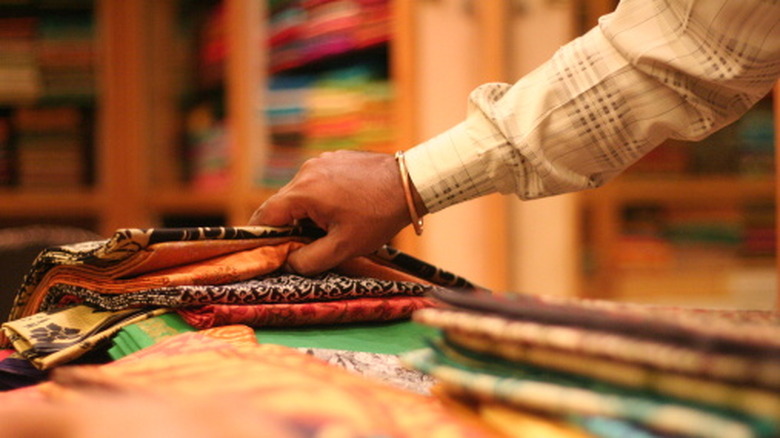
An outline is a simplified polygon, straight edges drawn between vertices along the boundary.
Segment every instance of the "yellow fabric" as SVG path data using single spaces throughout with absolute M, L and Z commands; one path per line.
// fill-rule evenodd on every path
M 127 309 L 119 311 L 103 311 L 87 306 L 79 305 L 53 312 L 43 312 L 2 324 L 3 333 L 11 340 L 14 349 L 39 369 L 45 370 L 77 358 L 91 350 L 98 344 L 107 340 L 123 327 L 139 322 L 151 317 L 167 313 L 169 309 Z

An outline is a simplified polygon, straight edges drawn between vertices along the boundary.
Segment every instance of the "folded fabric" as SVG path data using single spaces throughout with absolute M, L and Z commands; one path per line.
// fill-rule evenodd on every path
M 403 359 L 414 368 L 430 374 L 443 382 L 443 387 L 457 396 L 493 400 L 519 410 L 538 410 L 564 419 L 597 436 L 652 436 L 668 434 L 690 436 L 744 436 L 767 437 L 780 435 L 780 342 L 780 318 L 773 312 L 708 310 L 652 306 L 585 299 L 526 295 L 513 293 L 499 294 L 441 289 L 431 292 L 444 306 L 418 311 L 415 321 L 440 329 L 440 341 Z
M 129 229 L 119 230 L 108 240 L 53 247 L 43 251 L 36 259 L 20 288 L 8 319 L 13 320 L 38 312 L 49 286 L 58 282 L 57 276 L 61 270 L 65 281 L 75 278 L 79 281 L 119 280 L 173 267 L 182 266 L 257 247 L 276 244 L 292 240 L 302 240 L 302 236 L 292 237 L 302 233 L 294 228 L 248 227 L 243 228 L 221 227 L 203 227 L 199 228 L 165 229 Z M 157 282 L 165 282 L 162 278 L 156 277 Z
M 751 415 L 770 418 L 780 418 L 780 394 L 776 392 L 693 377 L 677 373 L 672 373 L 607 359 L 565 352 L 533 346 L 491 341 L 472 335 L 460 333 L 446 334 L 447 342 L 475 352 L 488 354 L 515 362 L 525 363 L 548 369 L 562 371 L 627 387 L 656 393 L 713 406 L 721 407 Z
M 188 324 L 200 329 L 233 324 L 243 324 L 255 327 L 292 327 L 304 325 L 321 325 L 376 321 L 390 321 L 410 317 L 414 311 L 435 305 L 432 300 L 422 297 L 406 297 L 401 296 L 384 298 L 358 298 L 338 301 L 284 304 L 240 305 L 208 305 L 192 308 L 176 309 Z
M 400 389 L 426 395 L 430 393 L 434 380 L 426 374 L 411 369 L 403 365 L 397 355 L 317 348 L 298 348 L 297 350 L 317 358 L 327 363 L 361 375 L 371 379 L 380 381 Z
M 220 283 L 177 286 L 134 290 L 124 290 L 120 293 L 105 293 L 85 285 L 59 284 L 52 285 L 41 304 L 42 309 L 55 308 L 62 303 L 77 302 L 111 310 L 142 306 L 184 307 L 211 304 L 240 305 L 252 305 L 264 303 L 298 303 L 316 301 L 332 301 L 364 297 L 421 296 L 433 288 L 429 285 L 418 281 L 404 281 L 384 280 L 371 277 L 352 277 L 333 272 L 328 272 L 312 277 L 305 277 L 276 270 L 270 273 L 243 281 L 224 284 Z
M 494 358 L 481 357 L 473 353 L 456 350 L 448 345 L 438 344 L 433 348 L 419 350 L 403 355 L 402 360 L 413 368 L 429 374 L 435 378 L 450 392 L 503 403 L 519 409 L 545 412 L 560 416 L 576 415 L 601 416 L 626 420 L 650 429 L 666 433 L 704 437 L 765 437 L 776 436 L 779 431 L 776 424 L 751 417 L 668 398 L 660 397 L 639 391 L 631 391 L 601 382 L 594 381 L 514 363 L 508 364 Z
M 34 366 L 31 362 L 15 353 L 3 358 L 0 362 L 0 392 L 15 389 L 22 388 L 42 382 L 48 378 L 48 371 L 40 370 Z
M 283 345 L 290 347 L 307 349 L 312 348 L 361 352 L 395 355 L 426 346 L 425 339 L 435 335 L 436 329 L 406 320 L 400 321 L 345 324 L 324 326 L 311 326 L 288 328 L 266 328 L 255 329 L 257 339 L 263 343 Z M 118 359 L 153 345 L 176 334 L 193 331 L 196 329 L 188 324 L 177 313 L 168 313 L 133 324 L 122 328 L 112 340 L 112 345 L 107 354 L 113 359 Z
M 573 326 L 628 335 L 638 338 L 697 348 L 702 351 L 749 356 L 771 360 L 780 360 L 780 314 L 769 311 L 737 311 L 696 309 L 642 305 L 607 301 L 511 293 L 493 294 L 479 291 L 463 293 L 445 289 L 431 292 L 439 300 L 462 309 L 484 312 L 510 319 L 518 319 L 556 325 Z
M 168 312 L 168 309 L 156 308 L 129 309 L 118 311 L 106 311 L 87 306 L 79 305 L 55 311 L 38 313 L 30 316 L 2 324 L 2 330 L 11 342 L 15 350 L 23 357 L 28 360 L 38 369 L 45 370 L 79 357 L 91 350 L 96 346 L 107 341 L 112 335 L 125 326 Z
M 146 319 L 142 321 L 122 327 L 111 340 L 111 346 L 107 351 L 108 356 L 114 360 L 121 358 L 153 345 L 169 337 L 188 332 L 197 330 L 187 323 L 177 313 L 167 313 L 155 317 Z
M 666 343 L 651 339 L 632 337 L 621 333 L 596 330 L 581 327 L 539 323 L 532 321 L 504 318 L 499 315 L 454 309 L 435 308 L 422 310 L 414 314 L 415 321 L 443 330 L 446 335 L 467 335 L 481 338 L 484 346 L 501 345 L 505 348 L 528 349 L 528 360 L 533 360 L 530 351 L 549 351 L 546 356 L 555 355 L 562 358 L 567 354 L 574 356 L 578 360 L 564 361 L 566 365 L 597 372 L 614 379 L 622 379 L 627 382 L 645 379 L 644 373 L 630 372 L 621 364 L 635 364 L 651 370 L 665 370 L 692 377 L 729 382 L 749 387 L 780 390 L 780 362 L 771 358 L 709 352 L 698 344 L 687 345 Z M 610 360 L 610 365 L 590 366 L 584 365 L 590 358 Z
M 330 364 L 379 380 L 403 389 L 427 395 L 434 381 L 426 375 L 403 366 L 395 352 L 379 353 L 370 348 L 355 344 L 356 336 L 340 335 L 339 330 L 329 328 L 320 328 L 321 336 L 295 349 L 325 361 Z M 112 340 L 112 346 L 107 352 L 112 359 L 118 359 L 153 345 L 172 336 L 197 330 L 175 313 L 169 313 L 141 321 L 122 328 Z M 413 330 L 397 331 L 397 326 L 412 326 L 411 322 L 377 325 L 367 327 L 358 334 L 364 338 L 373 336 L 385 347 L 392 342 L 387 338 L 397 334 L 409 336 L 415 334 Z M 296 333 L 299 345 L 306 336 L 300 331 L 287 331 L 287 336 L 278 336 L 274 333 L 266 331 L 256 331 L 256 337 L 267 343 L 286 344 Z M 398 351 L 406 351 L 411 348 L 399 347 Z M 323 337 L 329 337 L 330 342 L 322 342 Z M 330 348 L 314 348 L 322 345 L 330 346 Z M 357 350 L 345 350 L 352 347 Z M 421 339 L 423 334 L 417 334 Z
M 18 293 L 9 320 L 17 319 L 44 310 L 41 306 L 51 286 L 55 284 L 69 284 L 106 294 L 162 288 L 183 285 L 207 285 L 232 283 L 270 273 L 282 266 L 289 252 L 319 236 L 320 231 L 302 227 L 203 227 L 174 229 L 119 229 L 111 239 L 49 248 L 41 253 L 34 263 Z M 379 280 L 406 281 L 455 287 L 473 288 L 468 281 L 389 247 L 385 247 L 368 257 L 360 257 L 350 260 L 336 268 L 335 272 L 356 277 L 371 277 Z
M 589 433 L 590 436 L 595 436 L 601 438 L 668 438 L 669 435 L 656 432 L 638 427 L 632 423 L 606 417 L 571 416 L 570 422 L 577 425 Z
M 476 414 L 484 422 L 500 432 L 506 437 L 517 438 L 539 437 L 550 438 L 594 438 L 594 435 L 585 432 L 579 428 L 556 416 L 525 412 L 512 408 L 502 404 L 486 400 L 479 400 L 472 398 L 455 398 L 441 385 L 435 385 L 430 391 L 445 403 L 453 412 L 463 412 L 467 415 Z M 622 438 L 638 438 L 631 435 L 627 435 Z
M 19 400 L 37 400 L 50 406 L 67 406 L 86 394 L 98 390 L 114 399 L 129 394 L 146 394 L 163 399 L 174 405 L 179 401 L 201 400 L 214 406 L 228 400 L 241 400 L 242 404 L 233 408 L 250 414 L 282 419 L 308 435 L 325 436 L 338 432 L 338 436 L 449 437 L 489 437 L 498 435 L 473 417 L 452 413 L 437 399 L 401 390 L 327 364 L 309 355 L 279 345 L 257 345 L 251 328 L 238 326 L 224 326 L 216 329 L 176 335 L 126 358 L 101 366 L 74 366 L 55 369 L 51 381 L 20 392 L 13 391 L 0 394 L 0 403 L 6 406 Z
M 42 253 L 35 262 L 18 293 L 11 314 L 10 321 L 75 304 L 89 304 L 102 309 L 121 310 L 133 307 L 178 307 L 209 304 L 241 304 L 317 302 L 369 297 L 420 296 L 438 285 L 473 288 L 468 281 L 388 247 L 383 248 L 370 256 L 352 258 L 319 278 L 305 278 L 280 272 L 289 253 L 321 235 L 321 231 L 303 227 L 215 227 L 184 229 L 121 229 L 109 240 L 50 248 Z M 362 321 L 359 311 L 350 312 Z M 380 317 L 386 314 L 374 311 Z

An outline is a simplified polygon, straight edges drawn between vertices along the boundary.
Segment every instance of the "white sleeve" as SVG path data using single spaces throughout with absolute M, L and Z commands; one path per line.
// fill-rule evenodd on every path
M 411 178 L 430 212 L 489 193 L 514 193 L 524 200 L 601 186 L 668 138 L 699 140 L 734 121 L 767 93 L 780 75 L 780 2 L 768 0 L 623 0 L 614 12 L 601 18 L 597 27 L 558 50 L 551 59 L 513 85 L 493 83 L 480 86 L 470 94 L 469 116 L 461 124 L 407 151 L 406 156 Z

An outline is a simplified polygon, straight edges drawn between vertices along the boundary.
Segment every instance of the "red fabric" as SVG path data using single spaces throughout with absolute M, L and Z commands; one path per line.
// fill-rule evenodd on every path
M 434 301 L 423 297 L 400 296 L 384 298 L 362 298 L 336 301 L 287 304 L 237 305 L 207 305 L 201 307 L 177 310 L 187 323 L 200 329 L 233 324 L 244 324 L 255 327 L 271 326 L 286 327 L 306 325 L 348 323 L 374 321 L 388 321 L 409 318 L 415 310 L 434 306 Z

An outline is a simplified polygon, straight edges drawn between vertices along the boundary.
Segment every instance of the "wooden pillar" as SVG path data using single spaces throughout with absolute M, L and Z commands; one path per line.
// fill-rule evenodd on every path
M 228 223 L 232 225 L 245 225 L 255 207 L 249 201 L 257 168 L 263 165 L 268 138 L 264 123 L 262 96 L 266 89 L 265 81 L 266 75 L 264 52 L 265 37 L 264 1 L 254 0 L 225 0 L 226 11 L 226 21 L 230 27 L 227 37 L 228 52 L 226 78 L 226 99 L 229 134 L 232 148 L 230 165 L 232 177 L 228 192 Z
M 100 79 L 99 86 L 101 112 L 96 152 L 97 184 L 102 206 L 100 232 L 106 236 L 116 229 L 126 227 L 146 227 L 151 225 L 144 200 L 149 169 L 144 165 L 149 146 L 147 132 L 149 116 L 148 72 L 145 63 L 145 51 L 148 46 L 144 30 L 147 8 L 146 0 L 101 0 L 96 3 L 99 26 Z

